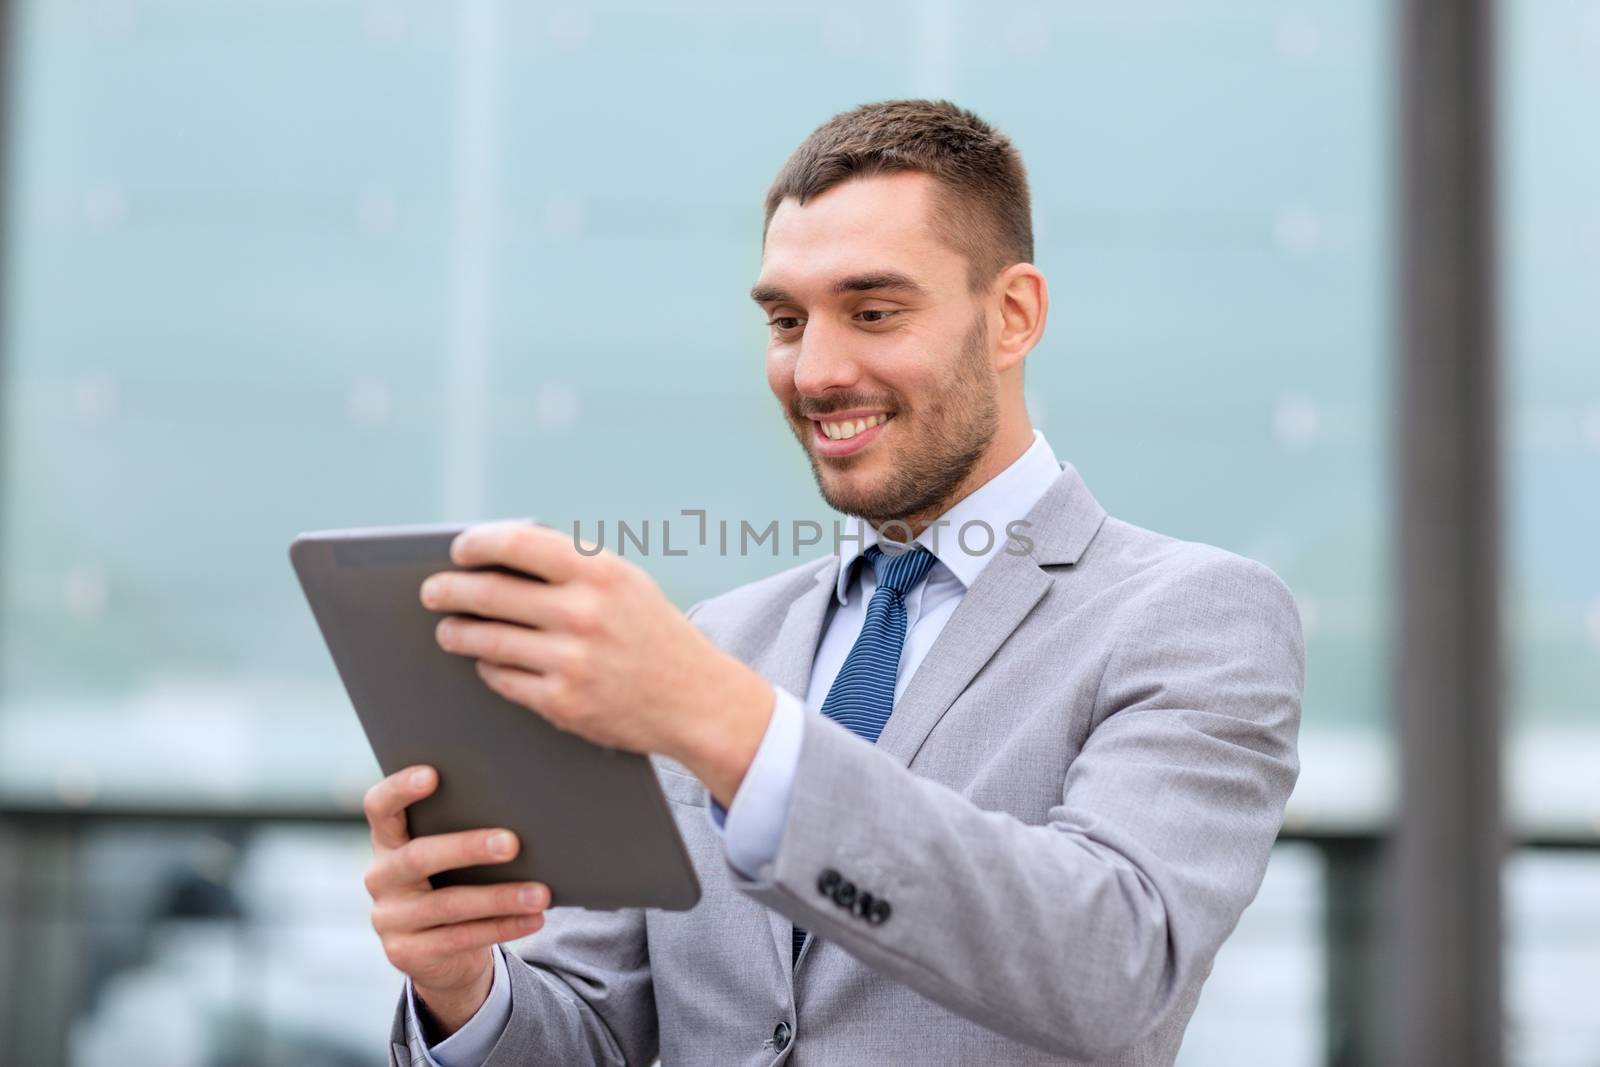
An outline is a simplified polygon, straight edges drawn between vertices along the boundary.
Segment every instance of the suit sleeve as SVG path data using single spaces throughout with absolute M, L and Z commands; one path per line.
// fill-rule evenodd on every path
M 1154 1028 L 1192 982 L 1200 979 L 1258 888 L 1299 768 L 1296 750 L 1305 656 L 1298 613 L 1289 591 L 1265 566 L 1220 553 L 1159 582 L 1128 612 L 1108 654 L 1088 736 L 1066 770 L 1062 793 L 1044 825 L 1028 825 L 1008 813 L 984 810 L 945 785 L 922 778 L 824 716 L 807 716 L 786 827 L 769 878 L 751 880 L 729 865 L 730 877 L 742 891 L 950 1010 L 997 1032 L 1056 1054 L 1091 1059 L 1111 1054 Z M 856 877 L 878 907 L 840 907 L 838 886 Z
M 497 944 L 493 949 L 494 970 L 491 989 L 484 1003 L 468 1022 L 448 1038 L 427 1047 L 419 1015 L 413 983 L 408 977 L 405 984 L 407 1036 L 414 1059 L 420 1059 L 430 1067 L 482 1067 L 510 1016 L 511 1002 L 508 971 L 503 947 Z
M 482 1067 L 576 1067 L 581 1064 L 620 1067 L 651 1064 L 659 1053 L 659 1036 L 642 909 L 596 911 L 574 908 L 553 908 L 546 912 L 546 926 L 527 939 L 503 946 L 510 996 L 510 1014 Z M 391 1034 L 391 1063 L 404 1067 L 425 1067 L 427 1061 L 420 1048 L 408 1041 L 407 1006 L 403 995 Z

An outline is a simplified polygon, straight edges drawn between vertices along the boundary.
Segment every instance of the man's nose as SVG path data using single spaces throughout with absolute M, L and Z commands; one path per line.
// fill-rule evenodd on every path
M 809 396 L 819 396 L 831 389 L 853 387 L 860 375 L 860 368 L 846 336 L 826 325 L 819 326 L 814 320 L 806 325 L 794 370 L 794 382 L 798 393 Z

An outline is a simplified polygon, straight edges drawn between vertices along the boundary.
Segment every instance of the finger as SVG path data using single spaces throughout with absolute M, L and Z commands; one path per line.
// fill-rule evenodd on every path
M 560 623 L 564 591 L 547 583 L 493 572 L 440 571 L 429 576 L 418 590 L 423 606 L 435 611 L 463 613 L 535 627 L 547 627 Z
M 451 653 L 478 658 L 498 664 L 539 672 L 549 669 L 557 662 L 557 651 L 563 637 L 524 626 L 448 615 L 436 624 L 436 638 L 441 648 Z
M 507 916 L 437 927 L 407 935 L 401 935 L 389 938 L 391 961 L 397 956 L 404 960 L 436 960 L 442 957 L 483 948 L 524 937 L 539 930 L 545 924 L 545 915 L 541 914 Z
M 540 913 L 551 903 L 548 887 L 538 882 L 520 882 L 488 886 L 456 886 L 380 901 L 373 909 L 373 926 L 380 934 L 415 932 L 439 926 L 490 918 Z
M 374 881 L 380 890 L 416 885 L 441 872 L 471 866 L 501 864 L 515 857 L 519 848 L 516 835 L 505 829 L 467 831 L 418 837 L 374 862 Z
M 475 665 L 480 676 L 491 689 L 506 699 L 536 711 L 560 728 L 564 728 L 560 722 L 550 718 L 550 714 L 559 710 L 552 699 L 555 684 L 550 675 L 538 673 L 479 660 Z
M 516 521 L 502 521 L 474 525 L 463 531 L 452 541 L 451 558 L 459 566 L 503 565 L 554 583 L 565 583 L 581 572 L 590 558 L 580 553 L 572 538 L 548 526 Z
M 414 802 L 433 793 L 437 786 L 437 773 L 432 767 L 419 765 L 406 768 L 386 777 L 368 790 L 363 801 L 363 809 L 372 831 L 372 839 L 375 847 L 387 849 L 398 848 L 410 840 L 404 809 Z

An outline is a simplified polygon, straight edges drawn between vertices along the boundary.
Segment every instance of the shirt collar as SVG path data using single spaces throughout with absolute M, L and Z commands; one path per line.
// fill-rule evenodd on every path
M 969 589 L 986 565 L 1007 543 L 1007 524 L 1025 517 L 1063 471 L 1061 465 L 1041 431 L 1035 428 L 1033 442 L 1023 454 L 995 476 L 956 503 L 913 540 L 933 553 L 938 561 L 929 576 L 943 567 L 964 585 Z M 880 540 L 877 530 L 857 517 L 845 530 L 862 536 L 842 541 L 835 597 L 841 605 L 848 603 L 847 593 L 855 573 L 855 561 Z M 981 526 L 970 528 L 964 547 L 959 536 L 964 525 L 976 521 L 986 524 L 993 537 Z M 976 552 L 987 544 L 987 552 Z

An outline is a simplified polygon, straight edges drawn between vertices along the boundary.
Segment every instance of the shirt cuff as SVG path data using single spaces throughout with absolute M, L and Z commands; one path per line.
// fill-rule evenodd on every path
M 414 1060 L 420 1051 L 423 1061 L 431 1067 L 480 1067 L 486 1061 L 509 1021 L 512 1011 L 512 1000 L 509 975 L 501 946 L 492 947 L 494 967 L 491 989 L 484 1003 L 467 1023 L 447 1038 L 432 1047 L 425 1046 L 411 979 L 406 980 L 408 1040 Z
M 708 798 L 707 813 L 712 826 L 723 839 L 728 861 L 748 878 L 762 878 L 762 868 L 771 863 L 777 855 L 788 816 L 793 783 L 797 769 L 804 725 L 804 708 L 799 699 L 776 685 L 776 701 L 767 729 L 730 807 L 725 809 L 713 798 Z

